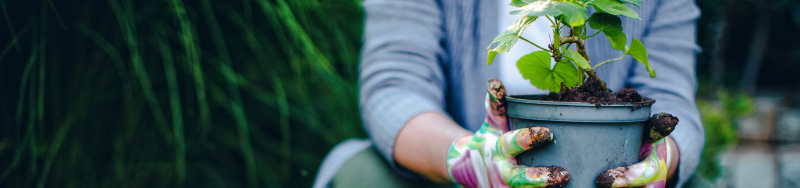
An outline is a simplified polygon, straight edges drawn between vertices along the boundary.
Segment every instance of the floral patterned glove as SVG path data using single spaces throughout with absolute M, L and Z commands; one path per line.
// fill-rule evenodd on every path
M 645 126 L 645 130 L 649 130 L 649 134 L 645 136 L 645 142 L 642 146 L 640 154 L 640 158 L 641 162 L 631 165 L 608 170 L 600 174 L 596 180 L 596 184 L 600 187 L 638 187 L 640 186 L 665 188 L 668 170 L 669 169 L 667 165 L 673 152 L 666 138 L 674 129 L 675 126 L 678 122 L 678 118 L 666 113 L 661 113 L 652 116 Z
M 464 187 L 556 187 L 565 185 L 569 180 L 569 173 L 563 168 L 554 166 L 546 167 L 528 167 L 517 165 L 514 156 L 522 152 L 548 143 L 553 140 L 552 132 L 547 127 L 530 127 L 506 132 L 509 128 L 505 112 L 505 91 L 501 82 L 496 79 L 491 79 L 488 85 L 488 92 L 485 103 L 488 114 L 482 127 L 472 135 L 463 136 L 454 140 L 450 147 L 447 162 L 447 169 L 451 179 L 456 183 Z

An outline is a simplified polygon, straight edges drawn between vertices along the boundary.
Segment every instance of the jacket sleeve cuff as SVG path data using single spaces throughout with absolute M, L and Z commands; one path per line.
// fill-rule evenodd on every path
M 445 114 L 440 105 L 430 99 L 419 95 L 420 94 L 400 89 L 388 89 L 386 90 L 377 92 L 372 95 L 362 108 L 362 114 L 364 126 L 370 136 L 371 141 L 374 143 L 377 149 L 389 162 L 395 171 L 405 177 L 413 179 L 421 179 L 421 176 L 397 164 L 393 156 L 396 139 L 401 129 L 413 117 L 424 112 L 438 112 Z

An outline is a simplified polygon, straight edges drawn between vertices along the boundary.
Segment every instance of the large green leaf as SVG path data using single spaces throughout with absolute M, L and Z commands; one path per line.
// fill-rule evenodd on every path
M 573 50 L 570 49 L 568 54 L 570 58 L 571 59 L 575 61 L 573 61 L 579 68 L 584 69 L 591 69 L 591 67 L 587 60 L 577 52 Z
M 560 89 L 560 84 L 563 83 L 568 87 L 573 87 L 579 83 L 581 76 L 574 65 L 566 63 L 556 63 L 552 69 L 550 68 L 551 58 L 549 53 L 545 51 L 537 51 L 524 56 L 517 61 L 517 67 L 524 79 L 530 80 L 531 84 L 540 89 L 547 90 L 554 92 L 558 92 Z
M 606 13 L 594 13 L 588 20 L 589 25 L 594 29 L 604 32 L 607 36 L 615 36 L 623 31 L 622 25 L 620 18 L 616 16 Z
M 642 63 L 645 65 L 648 72 L 651 77 L 655 77 L 656 75 L 655 71 L 653 70 L 648 61 L 648 55 L 646 49 L 642 43 L 637 39 L 633 39 L 631 45 L 627 51 L 626 49 L 626 53 L 631 55 L 633 58 Z
M 547 15 L 552 17 L 563 16 L 567 19 L 562 19 L 567 21 L 568 24 L 572 26 L 578 26 L 584 24 L 588 18 L 587 9 L 579 5 L 568 2 L 554 1 L 534 1 L 513 11 L 508 12 L 513 15 L 523 15 L 537 17 Z M 528 0 L 522 0 L 525 1 L 530 1 Z
M 490 49 L 487 60 L 487 61 L 490 66 L 497 53 L 504 53 L 509 51 L 515 44 L 518 40 L 519 35 L 534 21 L 538 18 L 535 17 L 525 16 L 516 21 L 515 23 L 510 26 L 503 32 L 498 35 L 487 48 Z M 497 45 L 493 48 L 491 47 L 497 43 Z
M 641 6 L 643 2 L 642 0 L 622 0 L 620 1 L 636 5 L 637 6 Z
M 615 35 L 609 35 L 609 33 L 605 33 L 604 31 L 604 35 L 606 35 L 611 44 L 612 48 L 618 50 L 622 50 L 622 51 L 626 50 L 627 38 L 625 34 L 621 32 Z
M 618 0 L 596 0 L 592 3 L 596 8 L 613 15 L 621 15 L 641 20 L 638 15 L 634 10 L 630 8 L 624 3 Z

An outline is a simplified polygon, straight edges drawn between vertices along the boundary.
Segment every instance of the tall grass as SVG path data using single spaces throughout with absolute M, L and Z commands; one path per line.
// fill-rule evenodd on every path
M 0 187 L 309 187 L 324 156 L 335 144 L 347 138 L 365 136 L 360 124 L 357 102 L 357 67 L 363 16 L 358 1 L 304 0 L 213 1 L 209 0 L 134 1 L 128 0 L 61 1 L 41 0 L 0 0 L 7 28 L 0 31 L 0 144 Z

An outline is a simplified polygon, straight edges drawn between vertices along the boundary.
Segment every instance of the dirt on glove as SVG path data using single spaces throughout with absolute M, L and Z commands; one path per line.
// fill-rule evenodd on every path
M 645 141 L 651 143 L 656 141 L 667 136 L 672 132 L 679 121 L 678 118 L 670 114 L 661 112 L 663 113 L 655 114 L 646 122 L 645 127 Z

